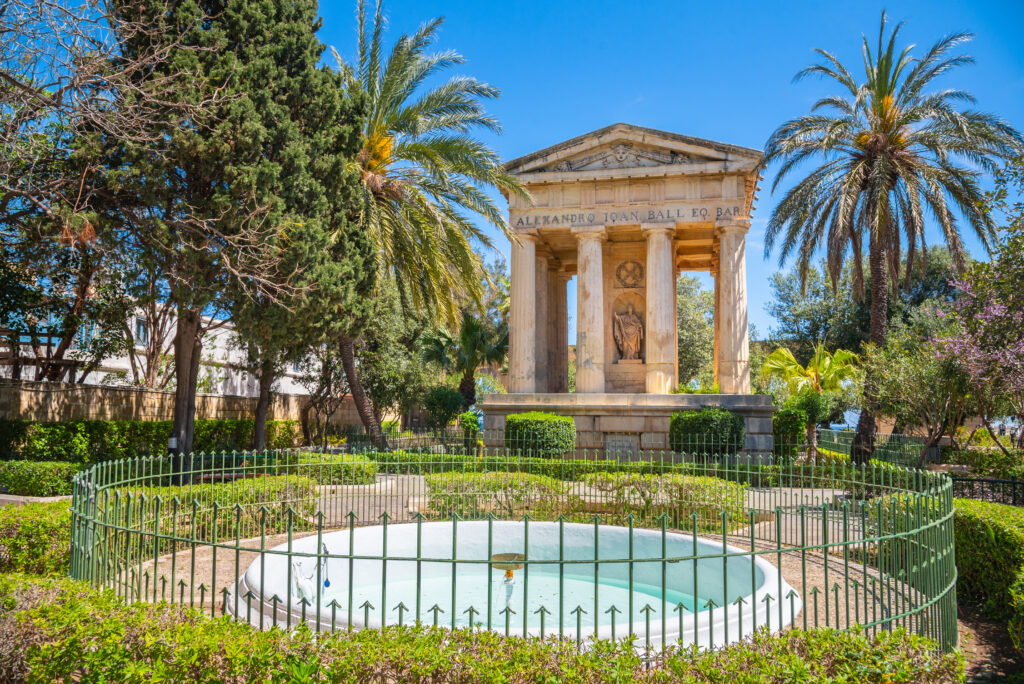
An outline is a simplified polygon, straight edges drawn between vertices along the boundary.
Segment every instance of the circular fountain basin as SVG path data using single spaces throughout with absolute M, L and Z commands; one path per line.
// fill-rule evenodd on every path
M 573 638 L 623 638 L 636 633 L 639 643 L 717 646 L 734 641 L 766 625 L 773 631 L 789 625 L 802 607 L 800 598 L 769 561 L 732 546 L 686 534 L 603 525 L 548 522 L 465 521 L 361 527 L 322 535 L 321 554 L 315 536 L 272 548 L 251 564 L 234 589 L 238 597 L 253 596 L 238 603 L 237 617 L 265 625 L 297 622 L 303 612 L 310 623 L 320 619 L 321 629 L 371 627 L 416 621 L 447 626 L 484 628 L 521 635 L 559 634 Z M 518 553 L 525 557 L 522 569 L 515 569 L 509 582 L 503 564 L 495 568 L 494 555 Z M 236 613 L 234 598 L 228 601 L 228 609 Z

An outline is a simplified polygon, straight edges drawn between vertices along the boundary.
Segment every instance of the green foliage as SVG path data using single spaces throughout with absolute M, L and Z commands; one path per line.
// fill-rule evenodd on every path
M 507 328 L 503 326 L 496 327 L 485 317 L 475 315 L 471 310 L 463 310 L 458 335 L 453 335 L 445 329 L 436 330 L 426 341 L 423 353 L 426 361 L 434 363 L 444 371 L 460 377 L 459 388 L 464 400 L 463 408 L 467 409 L 476 403 L 476 389 L 475 374 L 477 369 L 485 364 L 502 363 L 508 348 L 509 336 Z
M 172 426 L 172 421 L 91 420 L 45 423 L 22 421 L 0 420 L 0 459 L 20 458 L 31 460 L 61 460 L 80 463 L 89 463 L 141 456 L 155 456 L 164 454 Z M 251 449 L 253 444 L 253 420 L 195 420 L 194 451 L 226 451 Z M 300 438 L 301 431 L 298 421 L 267 421 L 267 444 L 269 449 L 291 448 Z
M 861 632 L 789 630 L 775 636 L 762 629 L 749 640 L 712 651 L 685 648 L 650 666 L 631 642 L 600 641 L 582 650 L 571 640 L 504 637 L 489 631 L 408 626 L 317 635 L 304 627 L 261 631 L 229 618 L 207 619 L 190 609 L 159 604 L 139 603 L 127 604 L 109 592 L 95 592 L 69 580 L 0 576 L 0 639 L 9 646 L 0 662 L 0 679 L 13 682 L 30 681 L 326 681 L 535 682 L 583 684 L 649 682 L 802 682 L 856 684 L 863 682 L 928 682 L 940 684 L 963 681 L 963 657 L 957 653 L 937 654 L 935 642 L 900 630 L 868 636 Z
M 697 277 L 681 274 L 676 283 L 676 301 L 678 328 L 678 387 L 710 387 L 713 383 L 714 309 L 714 293 L 703 288 Z
M 602 472 L 656 473 L 675 467 L 670 463 L 651 461 L 638 461 L 595 459 L 558 459 L 535 457 L 479 456 L 471 453 L 461 454 L 419 453 L 412 451 L 376 452 L 368 451 L 364 455 L 377 463 L 379 472 L 391 474 L 413 474 L 420 475 L 451 472 L 520 472 L 543 475 L 561 480 L 578 480 L 589 473 Z
M 169 530 L 176 524 L 178 529 L 188 529 L 196 540 L 210 542 L 215 537 L 220 540 L 252 537 L 262 533 L 277 534 L 286 532 L 290 521 L 294 530 L 309 529 L 319 503 L 318 483 L 308 471 L 302 475 L 262 476 L 262 465 L 241 465 L 235 469 L 240 479 L 230 482 L 173 486 L 138 486 L 119 489 L 101 498 L 100 505 L 106 507 L 108 519 L 124 525 L 129 520 L 155 520 L 158 504 L 160 512 L 160 529 Z M 171 551 L 171 543 L 164 539 L 163 552 Z M 174 500 L 179 502 L 175 511 Z
M 947 463 L 966 466 L 970 468 L 975 475 L 1003 479 L 1024 479 L 1024 450 L 1010 449 L 1007 454 L 995 447 L 949 450 L 944 452 L 944 459 Z
M 807 413 L 800 408 L 786 405 L 774 412 L 772 419 L 773 425 L 774 453 L 776 457 L 785 458 L 794 458 L 804 445 L 805 427 L 808 421 Z
M 428 391 L 424 397 L 423 404 L 428 424 L 432 429 L 441 429 L 451 424 L 463 409 L 463 396 L 458 390 L 442 385 L 438 385 Z
M 504 433 L 505 448 L 519 454 L 545 458 L 561 458 L 571 453 L 576 448 L 576 429 L 574 420 L 570 417 L 535 411 L 524 413 L 507 415 Z
M 745 446 L 745 424 L 742 415 L 720 408 L 707 408 L 699 410 L 678 412 L 671 415 L 669 435 L 671 449 L 675 452 L 714 456 L 733 455 Z
M 72 478 L 82 468 L 78 464 L 65 462 L 29 461 L 16 460 L 18 461 L 0 461 L 0 486 L 5 487 L 10 494 L 26 496 L 65 496 L 72 494 Z
M 543 475 L 524 473 L 485 472 L 481 473 L 444 473 L 427 475 L 425 479 L 429 495 L 429 507 L 432 514 L 442 518 L 447 518 L 455 514 L 463 518 L 479 518 L 489 513 L 505 519 L 517 519 L 528 512 L 533 518 L 550 519 L 560 514 L 571 515 L 581 510 L 581 498 L 570 493 L 568 483 Z
M 476 449 L 478 438 L 480 431 L 479 417 L 473 410 L 466 411 L 459 415 L 458 419 L 458 423 L 462 432 L 464 452 L 470 453 Z
M 960 499 L 955 501 L 955 539 L 958 599 L 981 605 L 985 612 L 997 619 L 1006 621 L 1013 643 L 1018 650 L 1024 650 L 1024 509 L 1007 505 Z
M 361 485 L 372 484 L 376 481 L 377 467 L 376 463 L 358 454 L 307 453 L 303 452 L 283 457 L 287 465 L 285 471 L 311 479 L 321 485 Z
M 35 574 L 66 574 L 69 569 L 71 541 L 71 522 L 68 502 L 54 502 L 6 506 L 0 507 L 0 572 L 21 572 Z
M 663 513 L 678 524 L 695 525 L 699 531 L 722 531 L 723 514 L 730 530 L 748 526 L 746 486 L 714 477 L 691 476 L 674 474 L 665 475 L 606 473 L 593 473 L 582 478 L 586 484 L 604 495 L 599 499 L 605 512 L 614 519 L 623 517 L 631 513 L 645 523 L 651 523 Z M 690 515 L 697 516 L 691 524 Z

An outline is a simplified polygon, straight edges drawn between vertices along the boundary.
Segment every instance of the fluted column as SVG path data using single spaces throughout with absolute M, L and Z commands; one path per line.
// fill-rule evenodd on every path
M 537 255 L 535 262 L 535 346 L 534 355 L 535 371 L 534 392 L 549 392 L 549 378 L 551 372 L 549 354 L 550 296 L 549 285 L 549 258 L 544 255 Z
M 720 245 L 720 264 L 718 288 L 722 310 L 719 316 L 720 328 L 720 349 L 719 358 L 720 392 L 727 394 L 750 394 L 750 377 L 745 254 L 745 236 L 749 228 L 749 219 L 731 219 L 717 225 Z
M 535 353 L 535 338 L 536 320 L 535 316 L 536 294 L 536 238 L 532 235 L 520 233 L 517 241 L 513 241 L 511 247 L 511 269 L 509 363 L 509 392 L 514 393 L 535 393 L 536 358 Z
M 645 387 L 648 394 L 669 394 L 677 383 L 674 339 L 677 335 L 675 328 L 675 275 L 672 253 L 672 234 L 675 227 L 662 224 L 644 224 L 642 228 L 647 241 L 646 296 L 646 374 Z
M 605 238 L 604 228 L 593 229 L 577 229 L 578 250 L 577 267 L 578 276 L 577 299 L 577 354 L 576 393 L 603 393 L 605 389 L 604 358 L 605 354 L 604 335 L 603 251 L 602 244 Z

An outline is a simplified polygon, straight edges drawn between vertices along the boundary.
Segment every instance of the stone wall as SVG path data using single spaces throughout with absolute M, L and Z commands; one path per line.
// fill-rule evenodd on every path
M 0 381 L 0 418 L 31 420 L 43 422 L 81 420 L 170 420 L 173 415 L 174 393 L 124 387 L 78 385 L 74 384 Z M 255 411 L 256 397 L 213 395 L 198 395 L 196 399 L 197 415 L 198 419 L 251 419 Z M 273 394 L 268 417 L 272 420 L 300 420 L 309 397 L 299 395 Z M 351 398 L 347 398 L 331 422 L 340 425 L 361 425 Z

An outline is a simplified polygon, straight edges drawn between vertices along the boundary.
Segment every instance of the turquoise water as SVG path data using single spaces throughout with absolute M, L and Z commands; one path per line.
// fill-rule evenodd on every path
M 470 626 L 469 607 L 474 607 L 473 625 L 487 626 L 489 605 L 492 628 L 504 631 L 507 616 L 502 612 L 508 607 L 514 612 L 508 615 L 510 630 L 523 629 L 523 612 L 529 615 L 528 628 L 540 628 L 541 616 L 537 612 L 542 605 L 549 613 L 544 618 L 546 634 L 558 631 L 560 602 L 565 611 L 564 626 L 566 631 L 575 631 L 578 617 L 571 612 L 579 605 L 585 612 L 580 618 L 582 628 L 593 628 L 595 624 L 595 586 L 592 579 L 566 575 L 560 588 L 558 573 L 531 570 L 527 579 L 522 572 L 516 572 L 512 585 L 505 585 L 503 572 L 492 571 L 490 587 L 491 597 L 488 602 L 488 566 L 480 565 L 479 570 L 459 571 L 455 591 L 455 626 Z M 605 612 L 613 605 L 618 610 L 615 617 L 617 633 L 623 635 L 628 632 L 630 595 L 628 582 L 601 578 L 597 588 L 597 608 L 602 628 L 611 625 L 611 615 Z M 444 611 L 438 615 L 438 624 L 452 625 L 452 577 L 442 575 L 423 577 L 419 586 L 421 621 L 433 623 L 433 613 L 428 610 L 436 604 Z M 414 622 L 417 602 L 417 586 L 415 578 L 387 580 L 385 601 L 387 606 L 386 624 L 398 623 L 397 604 L 402 603 L 411 610 L 404 613 L 404 623 Z M 641 610 L 649 603 L 652 626 L 662 620 L 662 587 L 634 583 L 632 589 L 634 631 L 643 633 L 646 616 Z M 359 607 L 367 600 L 374 606 L 371 615 L 381 620 L 382 582 L 360 580 L 353 587 L 353 618 L 362 619 L 364 609 Z M 681 602 L 689 613 L 694 609 L 694 596 L 668 588 L 665 593 L 666 618 L 675 624 L 679 614 L 672 610 Z M 342 586 L 333 585 L 325 591 L 322 600 L 324 604 L 337 600 L 339 615 L 348 613 L 348 583 Z

